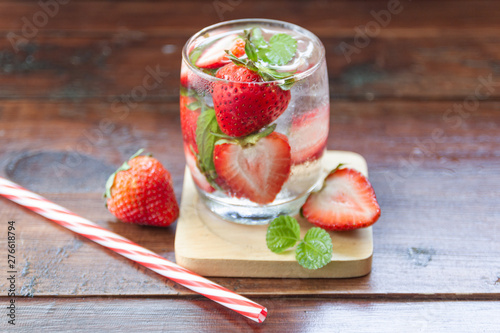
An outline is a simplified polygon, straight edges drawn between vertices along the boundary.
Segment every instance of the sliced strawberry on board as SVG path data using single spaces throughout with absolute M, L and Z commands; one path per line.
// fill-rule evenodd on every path
M 283 90 L 278 85 L 273 83 L 263 84 L 253 84 L 256 82 L 263 82 L 259 74 L 245 67 L 239 66 L 231 63 L 218 70 L 216 77 L 222 79 L 229 80 L 229 82 L 215 82 L 213 86 L 213 92 L 212 94 L 217 121 L 223 133 L 235 137 L 244 136 L 255 132 L 268 125 L 278 118 L 287 108 L 291 98 L 291 94 L 289 90 Z
M 258 204 L 266 204 L 270 203 L 274 200 L 289 176 L 291 165 L 290 147 L 287 138 L 282 134 L 274 132 L 260 139 L 252 145 L 247 142 L 238 143 L 237 141 L 231 142 L 225 139 L 224 143 L 215 145 L 214 154 L 214 163 L 221 187 L 228 190 L 229 194 L 238 198 L 246 198 Z
M 329 104 L 303 114 L 293 120 L 292 123 L 289 138 L 291 148 L 292 162 L 293 165 L 299 164 L 316 159 L 322 156 L 327 142 L 329 127 Z
M 196 162 L 196 158 L 193 153 L 188 146 L 189 145 L 184 144 L 184 148 L 186 160 L 188 166 L 192 177 L 195 184 L 201 189 L 206 192 L 211 193 L 215 191 L 215 188 L 211 186 L 204 175 L 200 171 L 198 167 Z
M 196 135 L 197 121 L 201 111 L 201 108 L 195 105 L 197 101 L 195 98 L 181 95 L 180 98 L 180 108 L 181 128 L 183 136 L 184 143 L 189 146 L 191 146 L 196 153 L 198 152 L 196 141 Z
M 336 169 L 329 174 L 325 179 L 322 189 L 320 191 L 311 193 L 303 206 L 301 211 L 303 216 L 310 222 L 315 225 L 324 229 L 337 231 L 346 230 L 368 227 L 376 222 L 380 216 L 381 212 L 373 189 L 369 181 L 359 172 L 353 169 L 347 168 L 342 169 Z
M 238 35 L 234 34 L 222 38 L 216 41 L 205 49 L 197 60 L 196 59 L 195 65 L 200 68 L 212 69 L 221 67 L 230 62 L 225 50 L 229 50 L 237 57 L 242 56 L 245 52 L 245 43 Z

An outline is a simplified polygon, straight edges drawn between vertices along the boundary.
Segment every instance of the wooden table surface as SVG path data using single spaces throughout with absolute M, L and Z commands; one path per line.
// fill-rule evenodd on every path
M 373 270 L 368 276 L 351 279 L 280 279 L 212 278 L 217 282 L 267 306 L 270 312 L 265 324 L 256 324 L 4 199 L 0 199 L 1 297 L 0 331 L 13 330 L 6 317 L 7 294 L 6 265 L 7 221 L 16 220 L 17 268 L 16 297 L 16 331 L 255 331 L 320 332 L 345 331 L 366 332 L 439 331 L 496 332 L 500 329 L 500 5 L 499 1 L 402 1 L 394 8 L 395 1 L 259 1 L 239 0 L 193 1 L 52 1 L 47 15 L 36 1 L 0 1 L 0 127 L 0 174 L 174 261 L 175 226 L 163 229 L 120 224 L 104 207 L 102 193 L 107 175 L 140 146 L 150 151 L 171 171 L 178 200 L 182 189 L 184 162 L 177 102 L 181 48 L 189 36 L 205 26 L 224 20 L 248 17 L 265 17 L 294 22 L 316 33 L 325 44 L 331 89 L 331 124 L 328 149 L 355 151 L 367 158 L 371 179 L 382 209 L 382 216 L 374 227 Z M 149 71 L 157 71 L 160 84 L 145 95 L 138 94 Z M 357 26 L 369 27 L 369 37 L 363 39 Z M 378 12 L 385 21 L 382 28 L 374 18 Z M 353 52 L 345 54 L 346 44 Z

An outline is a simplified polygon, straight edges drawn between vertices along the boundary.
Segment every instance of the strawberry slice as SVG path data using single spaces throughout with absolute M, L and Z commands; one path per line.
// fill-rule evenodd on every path
M 273 202 L 283 185 L 288 178 L 290 172 L 291 164 L 290 146 L 286 137 L 282 134 L 274 132 L 264 137 L 259 139 L 254 145 L 247 142 L 227 141 L 221 144 L 216 144 L 214 151 L 214 162 L 216 171 L 219 177 L 219 183 L 221 187 L 227 190 L 229 194 L 238 198 L 246 198 L 258 204 L 267 204 Z
M 329 105 L 327 105 L 308 112 L 293 120 L 292 123 L 289 138 L 291 148 L 292 164 L 294 165 L 317 159 L 322 156 L 327 142 L 329 127 Z
M 196 61 L 195 65 L 200 68 L 205 68 L 209 69 L 218 68 L 230 62 L 225 50 L 229 50 L 237 57 L 241 57 L 245 52 L 245 43 L 238 35 L 234 34 L 222 38 L 216 41 L 211 45 L 207 47 Z
M 188 146 L 188 145 L 184 144 L 184 150 L 187 164 L 191 173 L 193 180 L 198 187 L 204 191 L 210 193 L 214 192 L 215 188 L 209 183 L 204 175 L 200 171 L 197 165 L 195 156 Z
M 198 152 L 196 141 L 196 135 L 197 121 L 201 111 L 200 107 L 195 106 L 195 108 L 191 107 L 198 101 L 195 98 L 181 95 L 180 98 L 180 108 L 181 128 L 183 136 L 184 143 L 189 146 L 191 146 L 196 153 Z
M 356 170 L 348 168 L 336 169 L 329 174 L 325 179 L 322 189 L 317 192 L 313 192 L 308 198 L 301 211 L 304 217 L 313 224 L 324 229 L 339 231 L 367 227 L 375 223 L 380 216 L 381 212 L 373 189 L 366 177 Z

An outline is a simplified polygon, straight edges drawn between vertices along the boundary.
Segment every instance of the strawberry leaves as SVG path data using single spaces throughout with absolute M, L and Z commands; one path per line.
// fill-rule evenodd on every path
M 234 137 L 223 134 L 213 132 L 212 135 L 222 139 L 216 142 L 216 144 L 232 143 L 236 143 L 242 146 L 242 147 L 246 147 L 251 145 L 255 145 L 259 140 L 268 136 L 273 133 L 277 125 L 278 124 L 273 124 L 269 126 L 258 132 L 253 133 L 243 137 Z
M 300 226 L 295 218 L 288 216 L 281 216 L 274 219 L 269 226 L 266 235 L 266 243 L 268 248 L 275 253 L 280 253 L 294 246 L 299 240 L 300 242 L 295 250 L 297 262 L 306 269 L 318 269 L 323 267 L 331 261 L 333 249 L 332 241 L 330 235 L 323 229 L 316 227 L 309 229 L 305 235 L 303 240 L 300 241 Z
M 349 168 L 342 168 L 339 166 L 326 177 L 320 190 L 311 193 L 304 204 L 301 209 L 301 213 L 310 223 L 327 230 L 342 231 L 368 227 L 372 225 L 379 219 L 381 212 L 373 187 L 365 176 L 357 170 Z

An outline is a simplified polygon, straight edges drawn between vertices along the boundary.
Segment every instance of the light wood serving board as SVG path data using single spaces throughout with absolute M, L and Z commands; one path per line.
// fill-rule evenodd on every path
M 373 250 L 372 227 L 344 232 L 329 232 L 332 238 L 333 246 L 333 254 L 332 261 L 321 269 L 313 270 L 305 269 L 296 262 L 293 249 L 278 255 L 272 252 L 266 247 L 266 237 L 267 225 L 261 226 L 247 226 L 223 220 L 211 212 L 199 198 L 189 171 L 186 166 L 180 212 L 177 227 L 175 241 L 175 256 L 178 264 L 201 275 L 208 276 L 237 277 L 312 278 L 342 278 L 363 276 L 370 273 Z M 353 152 L 337 151 L 328 151 L 323 160 L 325 174 L 335 167 L 340 163 L 344 163 L 348 167 L 355 168 L 367 176 L 367 164 L 362 156 Z M 314 226 L 299 216 L 295 216 L 301 226 L 301 236 L 303 237 L 307 230 Z

